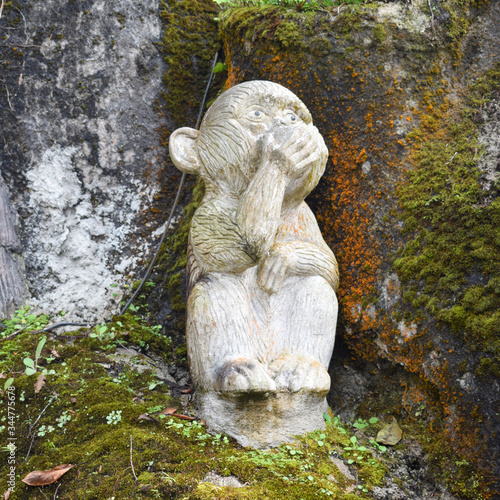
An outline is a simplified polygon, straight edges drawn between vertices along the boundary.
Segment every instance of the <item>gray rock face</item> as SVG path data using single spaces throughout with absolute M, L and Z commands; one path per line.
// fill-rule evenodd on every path
M 159 40 L 161 32 L 157 0 L 149 0 L 139 3 L 128 0 L 113 2 L 96 0 L 84 3 L 47 1 L 30 3 L 21 11 L 14 8 L 6 9 L 0 23 L 0 31 L 4 36 L 3 58 L 9 62 L 1 100 L 0 166 L 9 191 L 13 210 L 18 213 L 26 276 L 34 305 L 48 312 L 65 310 L 70 319 L 98 320 L 111 311 L 119 297 L 113 297 L 111 285 L 123 283 L 125 274 L 133 273 L 138 257 L 130 254 L 131 246 L 141 254 L 150 244 L 140 237 L 132 245 L 129 239 L 138 230 L 138 216 L 149 206 L 156 191 L 155 176 L 159 169 L 157 129 L 161 120 L 152 108 L 160 93 L 162 60 L 154 44 Z M 12 57 L 13 47 L 19 55 Z

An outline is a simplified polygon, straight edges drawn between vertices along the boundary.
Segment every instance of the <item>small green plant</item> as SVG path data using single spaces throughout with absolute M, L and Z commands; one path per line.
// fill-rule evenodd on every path
M 121 418 L 122 410 L 116 410 L 118 411 L 113 411 L 108 415 L 106 416 L 107 424 L 110 425 L 114 425 L 118 424 L 121 420 Z
M 70 422 L 72 418 L 68 411 L 64 411 L 57 420 L 58 422 L 57 426 L 62 429 L 64 429 L 65 425 Z
M 45 336 L 40 339 L 37 345 L 35 352 L 35 356 L 34 360 L 29 357 L 24 358 L 23 362 L 26 367 L 25 371 L 28 376 L 35 374 L 37 371 L 37 365 L 39 357 L 47 339 L 47 337 Z
M 303 452 L 300 450 L 298 450 L 289 445 L 287 445 L 283 448 L 292 456 L 294 456 L 299 455 L 297 456 L 303 455 Z
M 15 378 L 11 377 L 7 379 L 4 384 L 4 393 L 13 383 Z
M 220 73 L 226 71 L 228 67 L 227 68 L 227 64 L 220 62 L 218 62 L 215 66 L 213 71 L 216 75 L 216 73 Z
M 341 426 L 340 423 L 340 417 L 336 416 L 332 418 L 329 414 L 325 413 L 324 412 L 323 417 L 326 423 L 329 425 L 335 426 L 338 430 L 340 432 L 343 434 L 347 434 L 347 433 L 346 429 Z
M 381 452 L 385 452 L 387 449 L 387 447 L 378 443 L 373 438 L 371 439 L 370 440 L 370 444 L 376 449 Z
M 353 423 L 353 427 L 357 429 L 363 429 L 369 426 L 378 422 L 378 418 L 374 417 L 372 417 L 367 421 L 360 418 L 357 421 Z
M 37 436 L 42 437 L 49 433 L 53 432 L 55 429 L 53 426 L 49 425 L 47 426 L 43 425 L 38 429 Z
M 29 314 L 30 308 L 28 307 L 23 307 L 16 311 L 12 319 L 7 319 L 3 320 L 4 329 L 0 332 L 1 337 L 6 337 L 20 331 L 33 331 L 43 329 L 48 323 L 50 318 L 46 315 Z
M 96 325 L 93 332 L 88 335 L 92 338 L 96 338 L 101 341 L 113 339 L 115 337 L 115 333 L 113 330 L 109 330 L 108 326 L 104 323 L 99 324 L 101 325 Z
M 324 446 L 324 441 L 326 437 L 327 436 L 323 433 L 320 433 L 319 438 L 316 442 L 317 442 L 318 446 L 320 447 Z

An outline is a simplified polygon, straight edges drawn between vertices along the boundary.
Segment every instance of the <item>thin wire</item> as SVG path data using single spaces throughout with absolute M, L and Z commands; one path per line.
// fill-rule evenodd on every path
M 119 314 L 122 315 L 126 312 L 142 288 L 148 278 L 159 255 L 171 223 L 175 210 L 177 207 L 180 196 L 185 179 L 186 173 L 183 172 L 180 180 L 175 199 L 173 204 L 161 238 L 154 256 L 140 284 L 137 288 L 134 293 L 121 310 Z M 199 128 L 210 86 L 213 78 L 215 66 L 217 65 L 218 53 L 217 51 L 214 58 L 210 75 L 202 101 L 195 127 L 195 130 Z M 43 329 L 42 332 L 46 332 L 62 326 L 84 326 L 91 327 L 96 323 L 86 323 L 62 322 L 50 326 Z M 111 321 L 111 319 L 105 320 L 105 324 Z

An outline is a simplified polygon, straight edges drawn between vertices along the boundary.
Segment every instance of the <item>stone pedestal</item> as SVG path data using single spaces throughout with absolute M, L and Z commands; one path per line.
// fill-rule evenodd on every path
M 325 397 L 315 392 L 301 390 L 295 393 L 286 391 L 256 396 L 245 395 L 228 397 L 212 392 L 198 394 L 197 401 L 200 416 L 206 421 L 208 429 L 217 432 L 224 432 L 238 441 L 242 446 L 263 449 L 268 449 L 294 441 L 295 436 L 302 435 L 316 430 L 325 428 L 323 413 L 327 411 L 327 405 Z

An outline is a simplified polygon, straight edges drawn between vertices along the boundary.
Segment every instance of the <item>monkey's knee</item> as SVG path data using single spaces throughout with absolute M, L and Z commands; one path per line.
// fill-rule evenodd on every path
M 255 347 L 252 343 L 252 339 L 256 337 L 253 331 L 252 312 L 249 307 L 249 302 L 245 297 L 245 289 L 240 280 L 225 280 L 224 284 L 214 279 L 199 282 L 194 288 L 188 301 L 187 344 L 192 374 L 195 381 L 199 386 L 214 386 L 216 382 L 217 372 L 227 359 L 232 359 L 240 357 L 251 359 L 256 357 Z M 239 387 L 243 382 L 227 383 L 232 386 Z M 253 383 L 250 376 L 249 385 Z M 233 372 L 234 379 L 238 378 Z

